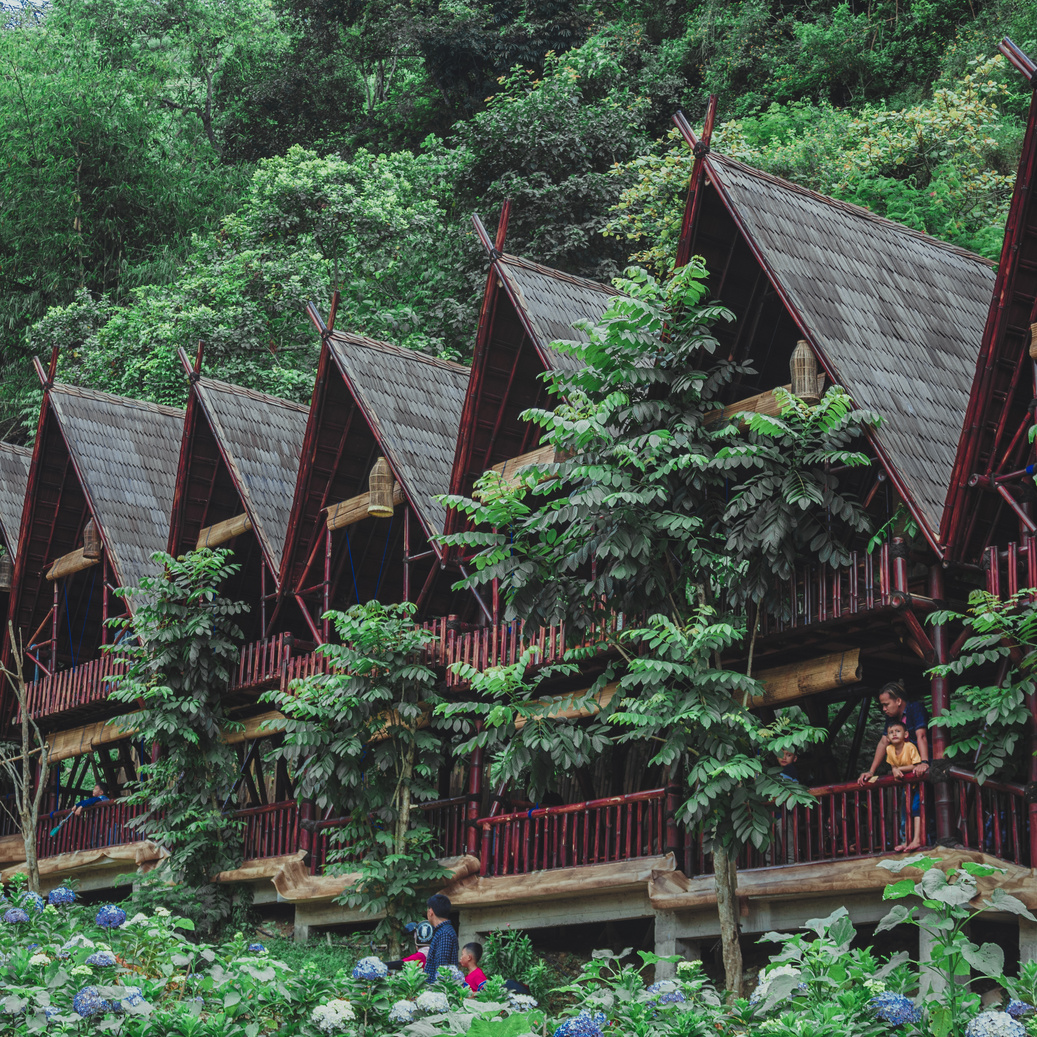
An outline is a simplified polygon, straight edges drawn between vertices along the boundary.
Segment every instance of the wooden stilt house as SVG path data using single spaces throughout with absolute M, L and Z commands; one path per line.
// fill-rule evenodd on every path
M 106 681 L 111 665 L 100 649 L 114 638 L 107 621 L 132 609 L 132 598 L 117 598 L 113 589 L 134 586 L 154 569 L 151 554 L 166 547 L 184 411 L 53 382 L 56 355 L 48 373 L 36 361 L 44 395 L 29 475 L 10 606 L 14 627 L 24 639 L 27 669 L 35 678 L 30 697 L 32 714 L 48 729 L 108 714 Z
M 180 352 L 191 384 L 168 537 L 168 551 L 176 556 L 200 547 L 230 547 L 241 571 L 221 590 L 225 596 L 250 603 L 250 612 L 238 618 L 247 639 L 233 687 L 237 693 L 255 692 L 278 679 L 293 645 L 293 634 L 304 634 L 302 650 L 312 648 L 305 629 L 294 631 L 282 623 L 297 613 L 277 610 L 282 555 L 308 416 L 308 407 L 203 376 L 200 371 L 201 349 L 194 365 Z
M 0 443 L 0 621 L 6 630 L 7 616 L 7 605 L 13 581 L 14 567 L 32 452 L 26 448 L 6 443 Z
M 617 292 L 612 288 L 502 252 L 507 227 L 508 205 L 504 206 L 495 241 L 491 239 L 477 216 L 472 221 L 488 255 L 490 264 L 470 376 L 455 451 L 449 492 L 470 495 L 476 479 L 487 470 L 512 471 L 540 450 L 539 429 L 519 417 L 526 409 L 553 405 L 542 376 L 549 371 L 571 369 L 577 362 L 570 355 L 551 348 L 555 341 L 584 341 L 584 334 L 573 327 L 574 320 L 599 318 Z M 447 516 L 447 532 L 458 531 L 458 516 L 452 512 Z
M 443 531 L 446 510 L 435 498 L 449 490 L 450 468 L 469 369 L 368 338 L 329 330 L 310 307 L 322 337 L 322 350 L 281 570 L 282 608 L 298 607 L 314 639 L 323 642 L 330 636 L 329 622 L 321 618 L 327 610 L 370 600 L 417 603 L 419 615 L 444 615 L 453 610 L 449 577 L 440 578 L 441 548 L 430 539 Z

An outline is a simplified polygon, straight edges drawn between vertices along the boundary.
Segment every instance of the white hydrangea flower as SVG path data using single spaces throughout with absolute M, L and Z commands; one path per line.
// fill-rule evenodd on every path
M 430 1014 L 437 1013 L 446 1013 L 449 1009 L 449 1002 L 445 993 L 434 991 L 425 991 L 418 996 L 415 1003 L 417 1008 L 422 1011 Z
M 401 1023 L 411 1023 L 414 1019 L 414 1014 L 417 1007 L 415 1002 L 406 999 L 402 999 L 394 1003 L 388 1017 L 390 1022 Z
M 686 960 L 678 963 L 676 967 L 676 970 L 679 975 L 691 973 L 698 971 L 701 967 L 701 961 L 694 961 Z
M 50 964 L 51 959 L 45 952 L 36 952 L 29 958 L 29 964 L 35 966 L 44 966 Z
M 138 912 L 130 919 L 125 924 L 126 927 L 142 925 L 146 925 L 149 921 L 148 916 L 141 912 Z
M 886 985 L 884 981 L 872 979 L 864 980 L 864 987 L 869 993 L 874 994 L 883 993 L 886 989 Z
M 71 974 L 74 976 L 92 976 L 92 971 L 91 967 L 84 964 L 74 966 L 71 970 Z
M 158 917 L 170 917 L 172 913 L 169 909 L 160 906 L 155 908 L 154 914 Z
M 315 1008 L 311 1014 L 311 1021 L 324 1033 L 335 1033 L 345 1029 L 348 1023 L 354 1020 L 355 1014 L 349 1001 L 342 999 L 335 999 Z
M 538 1007 L 538 1002 L 533 996 L 517 993 L 510 993 L 508 999 L 508 1006 L 517 1012 L 525 1012 Z
M 987 1011 L 976 1016 L 969 1024 L 965 1032 L 967 1037 L 1026 1037 L 1027 1033 L 1026 1027 L 1004 1011 Z

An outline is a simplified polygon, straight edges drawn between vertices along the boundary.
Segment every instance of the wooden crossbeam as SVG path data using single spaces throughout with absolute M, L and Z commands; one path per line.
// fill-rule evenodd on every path
M 90 567 L 99 563 L 100 557 L 86 557 L 83 547 L 57 558 L 46 574 L 46 579 L 52 581 L 66 576 Z
M 326 523 L 328 529 L 332 531 L 352 525 L 367 518 L 370 496 L 369 492 L 364 492 L 352 498 L 327 507 Z M 399 483 L 395 483 L 393 491 L 393 506 L 398 506 L 404 504 L 405 496 L 403 490 Z
M 253 528 L 247 514 L 243 513 L 201 529 L 196 545 L 196 549 L 218 546 Z

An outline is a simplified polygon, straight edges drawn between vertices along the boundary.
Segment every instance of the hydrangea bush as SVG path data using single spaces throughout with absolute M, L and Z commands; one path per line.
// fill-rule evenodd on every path
M 548 1015 L 534 997 L 505 990 L 503 976 L 493 975 L 479 994 L 472 995 L 455 968 L 441 968 L 433 984 L 414 963 L 394 972 L 374 955 L 330 976 L 311 963 L 294 970 L 240 933 L 219 946 L 192 941 L 193 924 L 162 909 L 130 916 L 117 904 L 83 907 L 68 886 L 49 894 L 41 910 L 33 898 L 14 894 L 0 924 L 0 1035 L 116 1033 L 129 1037 L 413 1037 L 442 1034 L 472 1037 L 819 1037 L 1037 1037 L 1037 1015 L 1032 1007 L 1037 984 L 1037 966 L 1022 967 L 1017 978 L 1003 978 L 1004 1004 L 973 1011 L 948 1032 L 929 999 L 918 997 L 918 971 L 902 953 L 882 962 L 868 949 L 854 947 L 856 933 L 844 908 L 807 924 L 805 933 L 768 933 L 763 940 L 777 947 L 750 997 L 726 1005 L 698 962 L 598 950 L 575 980 L 551 993 L 551 1004 L 564 1006 Z M 662 969 L 674 975 L 656 979 Z

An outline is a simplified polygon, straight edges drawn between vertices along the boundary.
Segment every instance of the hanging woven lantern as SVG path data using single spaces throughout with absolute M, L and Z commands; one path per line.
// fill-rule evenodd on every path
M 0 591 L 10 591 L 12 587 L 13 577 L 13 563 L 9 554 L 4 554 L 0 559 Z
M 90 518 L 85 525 L 83 535 L 83 554 L 84 558 L 96 559 L 100 558 L 102 550 L 102 543 L 100 535 L 94 520 Z
M 372 468 L 369 479 L 369 492 L 368 515 L 380 518 L 391 518 L 394 512 L 393 497 L 393 489 L 394 481 L 392 473 L 384 457 L 379 457 Z
M 818 377 L 818 366 L 816 358 L 805 340 L 799 340 L 794 350 L 790 361 L 791 387 L 792 393 L 808 405 L 816 405 L 820 398 L 817 391 Z

